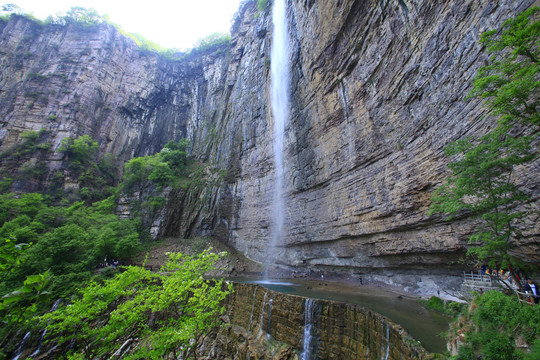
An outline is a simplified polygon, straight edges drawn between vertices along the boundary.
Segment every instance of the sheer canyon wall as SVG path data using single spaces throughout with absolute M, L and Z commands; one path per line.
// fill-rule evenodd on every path
M 531 0 L 473 1 L 388 0 L 384 1 L 346 0 L 287 0 L 287 13 L 290 32 L 291 108 L 285 132 L 284 189 L 285 232 L 275 248 L 274 258 L 283 266 L 292 269 L 372 274 L 373 278 L 398 274 L 458 274 L 455 262 L 464 252 L 473 221 L 465 218 L 446 223 L 440 216 L 427 216 L 431 194 L 447 175 L 444 149 L 450 141 L 485 132 L 496 122 L 486 116 L 481 101 L 465 99 L 477 69 L 486 63 L 487 56 L 479 41 L 480 34 L 535 3 Z M 187 136 L 192 142 L 192 155 L 226 172 L 223 182 L 212 190 L 205 206 L 192 213 L 183 210 L 186 200 L 183 193 L 172 193 L 161 226 L 161 235 L 214 235 L 257 261 L 265 262 L 272 217 L 271 208 L 275 178 L 272 149 L 273 123 L 270 104 L 271 3 L 267 11 L 259 12 L 255 1 L 244 1 L 232 24 L 230 47 L 192 53 L 174 60 L 139 50 L 135 44 L 106 23 L 89 30 L 74 26 L 40 25 L 17 15 L 0 23 L 0 138 L 2 150 L 19 140 L 22 130 L 51 129 L 54 147 L 58 147 L 63 137 L 88 134 L 99 141 L 101 153 L 111 152 L 119 162 L 158 151 L 169 140 Z M 523 187 L 534 199 L 538 199 L 538 161 L 520 170 Z M 538 223 L 530 218 L 524 241 L 525 256 L 538 260 Z M 47 160 L 50 169 L 58 168 L 62 156 L 56 154 Z M 413 277 L 408 281 L 416 287 L 423 277 Z

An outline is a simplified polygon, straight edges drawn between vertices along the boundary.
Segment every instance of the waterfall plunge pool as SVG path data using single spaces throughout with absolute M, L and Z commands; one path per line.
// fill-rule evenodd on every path
M 274 280 L 235 277 L 226 279 L 235 282 L 257 284 L 274 291 L 316 299 L 321 299 L 348 303 L 362 306 L 385 316 L 403 327 L 410 335 L 421 343 L 424 348 L 433 353 L 446 353 L 446 342 L 441 334 L 447 331 L 451 318 L 445 316 L 432 310 L 428 310 L 419 303 L 416 298 L 405 296 L 383 289 L 367 285 L 353 286 L 347 283 L 294 279 L 282 279 Z

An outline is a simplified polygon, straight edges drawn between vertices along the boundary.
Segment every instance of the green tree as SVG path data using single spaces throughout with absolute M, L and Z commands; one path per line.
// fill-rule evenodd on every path
M 189 148 L 190 144 L 189 140 L 185 139 L 181 139 L 177 142 L 172 140 L 168 142 L 160 152 L 159 155 L 163 162 L 167 163 L 175 175 L 180 175 L 184 169 L 187 163 L 187 149 Z
M 74 139 L 69 137 L 62 140 L 62 144 L 57 151 L 65 153 L 68 158 L 70 171 L 71 170 L 78 173 L 82 172 L 87 165 L 94 160 L 98 149 L 98 143 L 92 139 L 89 135 L 84 135 Z
M 481 219 L 475 233 L 470 238 L 471 243 L 481 245 L 470 247 L 468 254 L 476 257 L 483 262 L 488 262 L 492 268 L 508 268 L 513 272 L 521 263 L 515 255 L 515 251 L 519 246 L 519 240 L 522 235 L 518 224 L 527 214 L 527 204 L 529 197 L 514 183 L 513 168 L 532 159 L 529 137 L 512 137 L 504 132 L 504 127 L 502 127 L 476 141 L 472 139 L 459 140 L 446 148 L 445 154 L 449 156 L 460 155 L 459 159 L 448 165 L 453 175 L 434 193 L 430 213 L 439 212 L 450 214 L 450 219 L 457 215 L 468 213 Z
M 489 64 L 480 69 L 475 79 L 471 96 L 487 99 L 486 105 L 493 115 L 498 116 L 499 126 L 483 137 L 460 140 L 449 145 L 444 153 L 456 159 L 448 166 L 452 172 L 447 182 L 437 190 L 432 198 L 431 214 L 438 212 L 450 214 L 449 220 L 458 215 L 472 215 L 480 218 L 479 226 L 469 240 L 474 245 L 467 253 L 495 268 L 504 267 L 510 270 L 516 280 L 514 267 L 523 265 L 518 258 L 522 227 L 521 222 L 531 211 L 527 194 L 521 191 L 514 175 L 516 167 L 536 158 L 536 152 L 530 143 L 537 137 L 538 113 L 538 66 L 539 24 L 537 17 L 540 8 L 534 7 L 512 19 L 505 22 L 501 28 L 482 35 L 482 42 L 486 44 L 491 55 Z
M 172 185 L 173 179 L 182 175 L 188 161 L 187 154 L 187 149 L 190 143 L 187 139 L 182 139 L 177 142 L 173 141 L 168 142 L 160 152 L 155 155 L 134 158 L 125 164 L 125 169 L 123 183 L 123 190 L 129 192 L 135 190 L 142 192 L 149 189 L 153 185 L 160 189 L 163 187 Z
M 125 341 L 133 340 L 132 352 L 122 356 L 132 359 L 162 359 L 172 355 L 176 358 L 196 358 L 196 351 L 201 342 L 208 333 L 219 325 L 219 317 L 224 311 L 221 301 L 231 292 L 231 286 L 226 286 L 223 280 L 206 280 L 203 275 L 213 268 L 220 255 L 208 251 L 196 256 L 187 256 L 180 254 L 169 254 L 169 260 L 160 272 L 152 272 L 139 267 L 129 267 L 122 273 L 102 284 L 92 283 L 83 290 L 80 297 L 67 306 L 43 317 L 48 323 L 49 336 L 61 343 L 76 339 L 76 349 L 70 358 L 108 358 L 118 351 Z
M 35 315 L 39 311 L 39 306 L 48 302 L 50 294 L 47 289 L 50 277 L 48 272 L 27 276 L 20 287 L 12 291 L 6 292 L 7 288 L 5 282 L 10 273 L 17 270 L 25 261 L 24 254 L 31 244 L 19 243 L 14 239 L 8 238 L 0 242 L 0 320 L 2 324 L 0 327 L 0 357 L 3 357 L 13 346 L 11 339 L 19 329 L 26 326 L 29 322 L 33 320 Z
M 78 198 L 85 200 L 89 204 L 96 201 L 99 201 L 109 196 L 114 192 L 113 187 L 117 182 L 116 172 L 113 169 L 114 163 L 109 153 L 102 157 L 98 157 L 98 143 L 88 135 L 84 135 L 77 138 L 64 138 L 57 152 L 64 152 L 67 162 L 67 168 L 72 178 L 77 179 L 79 185 Z
M 491 54 L 489 64 L 479 69 L 474 81 L 474 87 L 470 96 L 487 99 L 486 106 L 498 116 L 501 123 L 509 122 L 513 124 L 520 122 L 536 126 L 540 125 L 540 118 L 538 114 L 540 80 L 539 76 L 540 66 L 540 23 L 538 19 L 540 15 L 540 7 L 535 6 L 525 11 L 514 18 L 507 20 L 500 28 L 482 34 L 481 43 L 487 46 L 487 51 Z
M 217 32 L 200 39 L 196 42 L 194 50 L 197 51 L 203 51 L 216 48 L 221 46 L 228 45 L 230 42 L 231 38 L 230 34 L 220 33 Z
M 497 360 L 503 360 L 522 359 L 525 354 L 526 359 L 537 359 L 539 354 L 538 347 L 540 340 L 540 306 L 524 306 L 514 297 L 495 291 L 490 291 L 474 299 L 473 304 L 460 321 L 467 323 L 466 327 L 460 330 L 467 329 L 464 345 L 460 347 L 459 354 L 453 359 L 460 360 L 490 359 Z M 521 350 L 516 349 L 516 339 L 531 345 L 531 352 L 527 354 Z M 452 326 L 452 330 L 457 330 Z
M 104 17 L 102 16 L 93 8 L 87 9 L 83 7 L 72 7 L 66 14 L 66 15 L 59 18 L 55 21 L 67 24 L 74 24 L 81 27 L 89 27 L 97 25 L 105 21 Z

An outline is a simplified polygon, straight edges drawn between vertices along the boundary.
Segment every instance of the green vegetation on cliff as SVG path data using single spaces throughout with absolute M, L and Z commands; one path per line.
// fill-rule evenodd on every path
M 125 271 L 102 284 L 91 283 L 81 291 L 80 297 L 67 306 L 44 316 L 51 337 L 60 341 L 59 345 L 69 344 L 72 339 L 76 340 L 76 348 L 70 351 L 69 359 L 79 359 L 110 358 L 114 355 L 129 359 L 156 359 L 166 358 L 171 355 L 175 358 L 197 358 L 195 353 L 206 335 L 213 329 L 220 326 L 219 317 L 225 310 L 220 303 L 231 292 L 231 284 L 227 285 L 221 280 L 204 280 L 203 275 L 213 268 L 220 255 L 206 251 L 196 256 L 185 256 L 181 254 L 169 254 L 169 260 L 160 272 L 152 272 L 140 267 L 127 267 Z M 127 342 L 131 343 L 130 350 L 126 350 L 123 345 Z
M 122 183 L 123 190 L 128 192 L 135 189 L 141 191 L 145 190 L 148 186 L 154 186 L 160 189 L 164 187 L 173 185 L 176 180 L 180 180 L 184 175 L 184 170 L 188 163 L 187 152 L 189 145 L 189 141 L 184 138 L 177 142 L 173 141 L 168 142 L 158 154 L 134 158 L 125 164 L 125 168 L 124 177 Z
M 14 350 L 14 336 L 19 336 L 34 326 L 38 326 L 38 315 L 50 307 L 49 299 L 70 298 L 78 288 L 91 281 L 101 281 L 117 273 L 121 269 L 115 267 L 102 269 L 99 264 L 129 261 L 140 252 L 142 240 L 147 238 L 148 229 L 144 227 L 145 214 L 134 207 L 129 219 L 122 219 L 116 214 L 117 202 L 122 190 L 128 193 L 143 193 L 136 202 L 142 209 L 156 209 L 165 205 L 165 198 L 158 196 L 166 188 L 180 188 L 196 182 L 195 191 L 199 191 L 200 182 L 205 183 L 206 171 L 199 172 L 199 168 L 206 169 L 188 158 L 187 149 L 190 143 L 184 139 L 169 142 L 158 154 L 133 159 L 127 163 L 124 180 L 118 180 L 111 156 L 98 156 L 98 144 L 88 134 L 75 138 L 65 138 L 57 151 L 63 159 L 63 166 L 47 177 L 47 171 L 39 181 L 49 182 L 43 193 L 8 193 L 14 182 L 7 176 L 3 178 L 3 188 L 0 194 L 0 256 L 1 273 L 0 290 L 0 315 L 4 329 L 0 334 L 4 340 L 0 347 L 0 353 L 8 354 Z M 10 170 L 17 182 L 35 180 L 21 177 L 28 162 L 44 162 L 48 156 L 55 156 L 47 142 L 48 132 L 23 132 L 19 144 L 4 152 L 0 160 L 4 166 Z M 201 271 L 212 265 L 212 255 L 208 254 L 197 261 L 208 261 L 206 267 L 200 266 Z M 190 324 L 202 331 L 207 329 L 205 323 Z M 207 289 L 206 285 L 193 282 L 194 287 L 200 285 Z M 212 300 L 206 300 L 206 306 L 213 305 Z M 210 317 L 213 312 L 209 310 L 204 313 Z M 196 292 L 191 290 L 190 296 L 196 296 Z M 189 331 L 183 335 L 189 337 Z
M 515 269 L 530 267 L 521 261 L 518 255 L 523 237 L 524 219 L 535 210 L 530 207 L 530 194 L 524 190 L 515 175 L 521 165 L 539 157 L 537 151 L 532 145 L 538 134 L 539 119 L 538 114 L 539 99 L 540 51 L 539 42 L 540 36 L 539 7 L 533 7 L 504 23 L 501 28 L 482 34 L 482 40 L 491 55 L 489 64 L 480 69 L 475 79 L 471 96 L 487 99 L 486 105 L 492 115 L 497 116 L 500 125 L 483 137 L 462 139 L 449 145 L 445 153 L 453 159 L 449 166 L 452 173 L 447 182 L 437 190 L 433 198 L 431 213 L 438 212 L 450 214 L 450 221 L 453 216 L 471 214 L 481 220 L 475 232 L 470 238 L 471 247 L 467 253 L 478 261 L 496 269 L 509 269 L 516 281 Z
M 509 269 L 517 284 L 521 284 L 515 269 L 537 271 L 537 264 L 525 264 L 519 256 L 524 239 L 525 219 L 535 211 L 530 204 L 530 194 L 515 175 L 522 165 L 538 159 L 538 152 L 534 145 L 538 137 L 539 123 L 538 109 L 539 101 L 538 97 L 540 69 L 540 23 L 538 19 L 540 8 L 533 7 L 505 22 L 500 28 L 483 34 L 482 40 L 491 56 L 488 64 L 480 69 L 474 80 L 474 86 L 470 96 L 486 99 L 485 105 L 492 116 L 497 116 L 498 126 L 482 137 L 463 139 L 450 144 L 444 152 L 454 160 L 448 165 L 452 173 L 447 182 L 437 190 L 432 199 L 431 213 L 441 212 L 449 215 L 448 221 L 457 216 L 473 215 L 481 220 L 469 240 L 471 245 L 467 254 L 478 263 L 486 264 L 495 269 Z M 456 360 L 491 359 L 538 359 L 540 355 L 540 306 L 520 302 L 519 298 L 492 291 L 477 297 L 471 305 L 467 314 L 460 317 L 452 326 L 450 337 L 457 347 Z
M 0 20 L 8 21 L 11 16 L 15 17 L 19 16 L 24 17 L 40 25 L 53 25 L 70 26 L 81 31 L 94 31 L 102 24 L 109 24 L 116 28 L 116 30 L 126 37 L 134 41 L 139 48 L 141 52 L 155 53 L 166 59 L 173 60 L 182 60 L 194 54 L 215 50 L 223 46 L 229 46 L 231 37 L 230 34 L 218 33 L 214 33 L 198 40 L 194 47 L 186 52 L 180 52 L 176 49 L 171 49 L 163 47 L 139 34 L 126 31 L 117 24 L 113 23 L 108 15 L 100 15 L 94 8 L 73 7 L 64 14 L 59 14 L 55 16 L 49 16 L 44 22 L 36 18 L 31 14 L 26 13 L 16 5 L 10 4 L 2 5 L 2 10 L 5 14 L 0 16 Z M 266 0 L 264 4 L 266 7 Z
M 477 359 L 504 360 L 523 359 L 530 360 L 540 358 L 540 306 L 532 306 L 523 304 L 514 296 L 509 296 L 496 291 L 490 291 L 476 298 L 471 304 L 467 312 L 461 316 L 457 320 L 451 327 L 449 336 L 451 341 L 464 342 L 459 348 L 459 353 L 452 359 L 459 360 L 472 360 Z M 531 344 L 531 348 L 527 352 L 527 344 Z

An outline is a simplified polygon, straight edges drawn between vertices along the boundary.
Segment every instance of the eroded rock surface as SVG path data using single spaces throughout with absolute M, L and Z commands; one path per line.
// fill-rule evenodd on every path
M 474 72 L 488 60 L 478 41 L 480 34 L 535 3 L 531 0 L 475 1 L 357 1 L 288 0 L 291 53 L 291 113 L 285 133 L 285 233 L 273 254 L 267 253 L 272 222 L 271 207 L 275 177 L 272 149 L 273 123 L 270 105 L 270 53 L 272 28 L 270 11 L 258 12 L 255 1 L 244 1 L 233 25 L 231 47 L 225 51 L 202 54 L 180 61 L 170 61 L 140 51 L 108 25 L 88 33 L 74 28 L 41 27 L 19 18 L 1 24 L 0 133 L 3 148 L 16 140 L 20 130 L 46 128 L 54 131 L 56 147 L 64 136 L 87 133 L 99 139 L 102 152 L 112 152 L 121 160 L 156 152 L 168 140 L 186 136 L 193 142 L 192 153 L 212 166 L 227 170 L 223 183 L 200 196 L 171 195 L 167 217 L 160 221 L 162 234 L 177 235 L 213 234 L 261 263 L 272 259 L 284 266 L 307 270 L 393 275 L 394 271 L 433 274 L 458 273 L 455 261 L 464 253 L 472 222 L 468 218 L 445 223 L 440 217 L 426 215 L 432 191 L 444 181 L 448 160 L 442 153 L 449 141 L 484 133 L 494 125 L 478 100 L 465 100 Z M 526 257 L 538 260 L 539 221 L 530 219 L 524 236 Z M 537 201 L 539 162 L 517 171 L 527 192 Z M 204 206 L 188 206 L 204 197 Z

